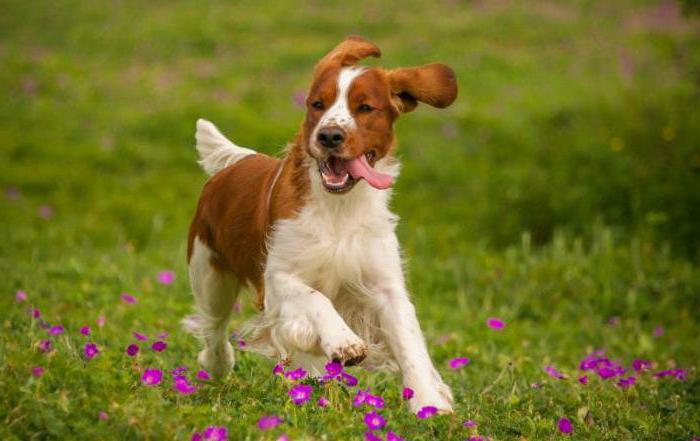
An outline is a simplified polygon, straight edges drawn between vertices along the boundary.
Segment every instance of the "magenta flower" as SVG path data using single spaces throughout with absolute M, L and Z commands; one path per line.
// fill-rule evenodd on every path
M 239 349 L 243 349 L 244 348 L 248 345 L 247 344 L 244 339 L 240 339 L 237 341 L 237 345 Z
M 343 373 L 343 367 L 341 363 L 337 362 L 330 362 L 325 365 L 325 369 L 327 373 L 322 377 L 322 381 L 328 381 L 332 379 L 337 378 Z
M 654 375 L 655 378 L 661 378 L 669 376 L 675 377 L 676 379 L 684 382 L 687 378 L 686 372 L 682 369 L 670 369 L 668 370 L 663 370 L 656 373 Z
M 31 311 L 31 316 L 36 319 L 39 319 L 41 316 L 40 310 L 36 308 L 33 308 Z
M 310 385 L 298 384 L 292 387 L 288 393 L 294 404 L 299 405 L 304 403 L 310 400 L 313 389 Z
M 320 407 L 325 407 L 327 406 L 329 402 L 328 399 L 322 396 L 318 399 L 317 404 Z
M 632 365 L 633 369 L 638 372 L 641 371 L 645 371 L 650 369 L 651 367 L 651 362 L 647 360 L 639 359 L 634 359 Z
M 96 322 L 99 328 L 104 326 L 106 322 L 106 318 L 102 315 L 97 318 Z
M 656 337 L 660 337 L 664 335 L 665 331 L 664 327 L 662 326 L 658 326 L 654 329 L 653 334 L 653 336 Z
M 471 420 L 467 420 L 463 422 L 463 427 L 469 428 L 476 427 L 477 425 L 477 423 L 475 421 Z
M 196 387 L 189 382 L 185 376 L 178 375 L 174 377 L 173 382 L 173 389 L 181 394 L 186 395 L 196 392 Z
M 95 343 L 93 343 L 89 342 L 85 344 L 84 349 L 84 354 L 86 358 L 86 359 L 90 360 L 100 353 L 100 351 Z
M 420 409 L 416 414 L 419 419 L 426 419 L 431 417 L 435 415 L 438 411 L 437 407 L 431 406 L 425 406 Z
M 387 431 L 386 435 L 386 441 L 405 441 L 400 436 L 395 433 L 391 431 Z
M 345 385 L 349 387 L 353 387 L 357 385 L 358 383 L 358 379 L 354 376 L 345 372 L 342 372 L 341 375 L 342 380 L 345 384 Z
M 365 397 L 364 403 L 375 408 L 380 409 L 384 407 L 385 403 L 384 399 L 380 396 L 369 394 Z
M 283 375 L 284 373 L 284 368 L 282 364 L 280 363 L 276 363 L 272 370 L 273 375 Z
M 584 384 L 582 385 L 587 385 L 589 380 L 587 375 L 583 375 L 578 378 L 579 383 Z
M 203 434 L 203 439 L 209 441 L 228 441 L 228 430 L 224 427 L 211 426 L 206 428 Z
M 545 366 L 544 371 L 549 375 L 554 378 L 561 379 L 566 379 L 565 375 L 557 371 L 553 366 L 549 365 Z
M 182 375 L 183 374 L 187 371 L 187 367 L 183 366 L 179 366 L 171 371 L 171 374 L 174 376 Z
M 107 420 L 109 419 L 109 415 L 104 411 L 100 411 L 98 416 L 99 420 Z
M 152 350 L 157 351 L 155 352 L 160 352 L 164 351 L 167 347 L 167 343 L 163 341 L 158 341 L 154 342 L 152 346 L 151 345 Z
M 382 429 L 386 424 L 386 420 L 379 414 L 374 410 L 364 415 L 364 421 L 367 426 L 369 430 L 375 430 Z
M 90 327 L 88 326 L 84 326 L 80 328 L 79 332 L 83 335 L 87 336 L 90 335 L 91 331 Z
M 634 385 L 636 380 L 636 376 L 630 376 L 626 378 L 620 378 L 618 381 L 617 385 L 621 388 L 628 388 Z
M 53 325 L 55 326 L 51 326 L 48 331 L 49 334 L 54 336 L 59 335 L 63 333 L 65 329 L 64 328 L 62 325 Z
M 408 400 L 410 400 L 414 395 L 414 390 L 408 387 L 404 387 L 406 388 L 403 388 L 402 395 L 403 399 Z
M 162 380 L 163 372 L 159 369 L 154 369 L 146 368 L 141 379 L 142 383 L 149 386 L 156 386 L 160 384 Z
M 49 340 L 41 340 L 39 343 L 38 347 L 41 352 L 47 352 L 51 351 L 53 346 L 51 341 Z
M 362 406 L 365 402 L 367 396 L 368 396 L 369 392 L 364 390 L 358 389 L 356 395 L 353 399 L 353 406 L 358 407 Z
M 300 367 L 299 369 L 288 371 L 283 375 L 288 379 L 289 379 L 293 381 L 297 381 L 303 378 L 307 375 L 307 371 Z
M 294 104 L 301 108 L 305 108 L 306 92 L 302 90 L 299 90 L 294 92 L 292 96 L 292 100 Z
M 276 441 L 290 441 L 288 436 L 284 433 L 278 437 Z
M 484 441 L 484 438 L 480 436 L 471 436 L 473 437 L 469 437 L 466 441 Z
M 15 298 L 17 303 L 25 302 L 27 299 L 27 295 L 25 291 L 19 290 L 16 293 L 16 294 Z
M 283 422 L 283 419 L 275 415 L 271 415 L 267 416 L 262 416 L 258 421 L 257 425 L 260 430 L 267 430 L 275 428 Z
M 496 317 L 487 318 L 486 325 L 492 329 L 498 330 L 502 329 L 506 326 L 505 322 L 501 319 Z
M 209 381 L 211 378 L 210 374 L 207 371 L 203 370 L 199 370 L 197 373 L 197 378 L 202 381 Z
M 121 293 L 121 295 L 120 296 L 122 301 L 128 304 L 133 304 L 137 303 L 137 298 L 132 295 L 128 293 Z
M 41 377 L 44 373 L 44 368 L 40 366 L 36 366 L 31 369 L 31 371 L 33 376 L 37 378 Z
M 571 422 L 568 418 L 564 417 L 563 417 L 558 420 L 557 426 L 559 431 L 564 434 L 571 434 L 573 431 L 573 427 Z
M 148 339 L 149 338 L 145 335 L 138 332 L 133 332 L 133 335 L 137 340 L 142 341 L 147 341 Z
M 364 436 L 365 441 L 383 441 L 381 437 L 382 436 L 377 435 L 370 431 L 369 431 L 365 433 Z
M 159 272 L 157 275 L 157 281 L 161 284 L 165 285 L 169 285 L 173 283 L 175 279 L 175 272 L 171 270 L 166 270 Z
M 139 347 L 137 344 L 130 344 L 126 349 L 127 356 L 128 355 L 132 357 L 138 354 L 140 348 Z
M 470 359 L 466 357 L 458 357 L 449 361 L 449 364 L 450 368 L 455 369 L 459 369 L 465 366 L 470 363 Z

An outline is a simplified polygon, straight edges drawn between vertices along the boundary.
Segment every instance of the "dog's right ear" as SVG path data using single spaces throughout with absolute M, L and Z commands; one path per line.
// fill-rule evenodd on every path
M 342 67 L 354 65 L 360 60 L 367 57 L 381 57 L 381 50 L 374 44 L 360 36 L 353 35 L 348 37 L 339 44 L 319 61 L 314 69 L 314 74 L 317 75 L 322 71 L 329 67 Z

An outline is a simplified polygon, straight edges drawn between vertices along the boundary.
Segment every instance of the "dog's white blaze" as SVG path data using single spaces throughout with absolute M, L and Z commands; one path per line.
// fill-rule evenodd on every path
M 363 67 L 346 67 L 340 70 L 337 81 L 337 93 L 335 101 L 322 116 L 312 134 L 310 144 L 313 145 L 316 138 L 318 130 L 324 127 L 336 125 L 346 130 L 350 130 L 355 128 L 356 124 L 349 107 L 348 100 L 348 96 L 351 85 L 356 78 L 367 70 Z

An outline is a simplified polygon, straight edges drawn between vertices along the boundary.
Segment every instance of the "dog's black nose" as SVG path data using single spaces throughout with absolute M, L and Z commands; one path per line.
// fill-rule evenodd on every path
M 343 143 L 345 138 L 345 134 L 343 130 L 335 125 L 330 127 L 325 127 L 319 130 L 317 135 L 317 139 L 319 143 L 323 146 L 327 148 L 334 148 L 339 146 Z

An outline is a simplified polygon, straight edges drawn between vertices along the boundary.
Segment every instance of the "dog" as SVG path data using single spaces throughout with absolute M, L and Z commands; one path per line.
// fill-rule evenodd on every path
M 384 69 L 357 65 L 362 58 L 381 56 L 379 48 L 360 36 L 347 37 L 316 64 L 306 102 L 306 116 L 296 136 L 279 159 L 234 144 L 221 134 L 213 124 L 201 119 L 197 121 L 196 142 L 201 167 L 211 176 L 203 189 L 189 233 L 187 256 L 196 312 L 183 320 L 185 327 L 203 340 L 204 347 L 197 357 L 201 366 L 220 377 L 233 368 L 234 354 L 226 329 L 240 289 L 248 285 L 256 295 L 260 313 L 245 325 L 246 348 L 306 369 L 313 375 L 320 375 L 329 360 L 372 368 L 400 369 L 404 386 L 415 390 L 409 405 L 414 412 L 425 406 L 434 406 L 443 412 L 452 412 L 452 394 L 432 363 L 404 281 L 400 248 L 394 229 L 398 219 L 388 208 L 392 185 L 399 172 L 393 124 L 400 114 L 413 111 L 420 102 L 440 109 L 449 106 L 457 97 L 457 82 L 453 70 L 440 62 L 411 68 Z

